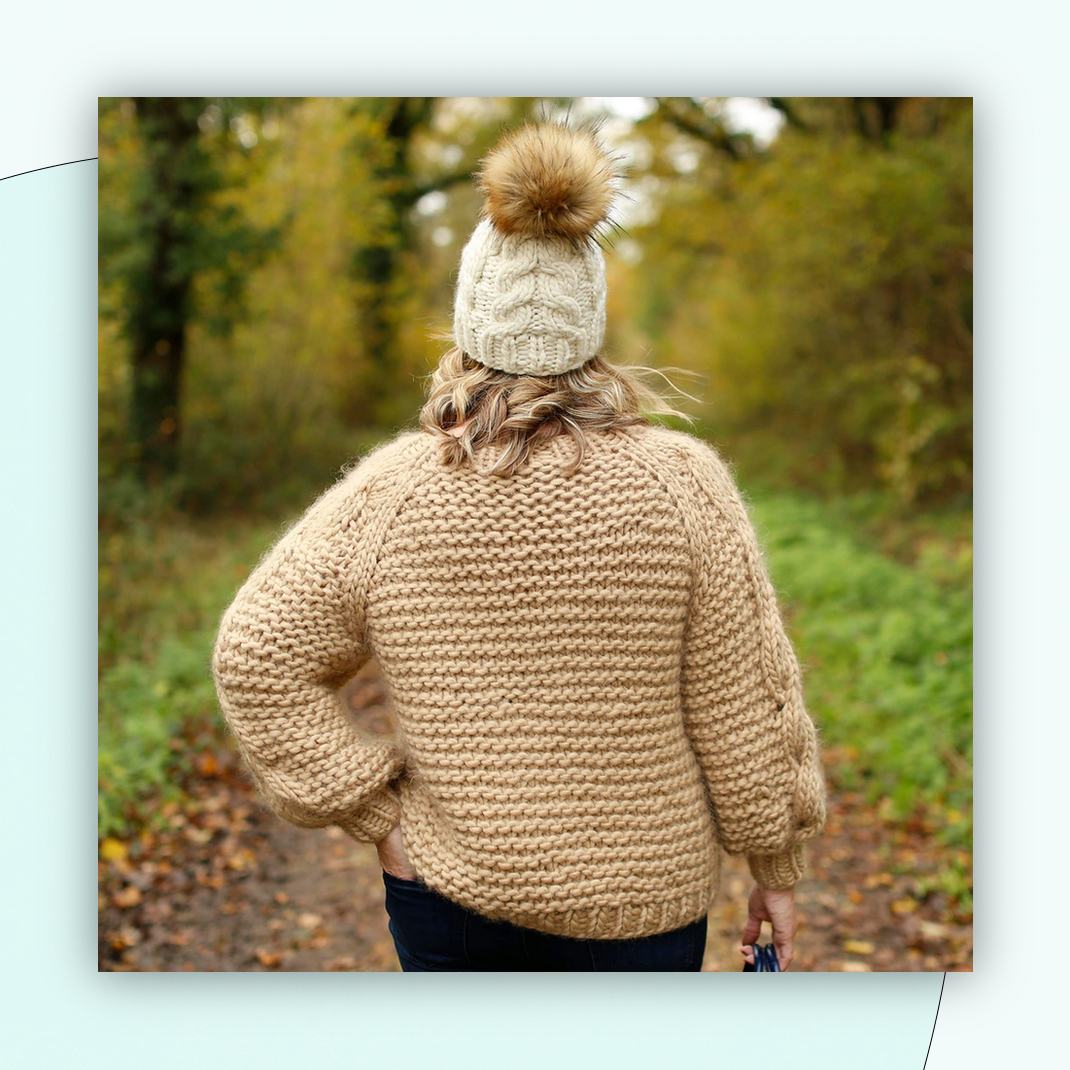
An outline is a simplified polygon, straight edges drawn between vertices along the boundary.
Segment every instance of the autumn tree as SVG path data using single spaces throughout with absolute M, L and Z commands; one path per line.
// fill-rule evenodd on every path
M 642 289 L 637 285 L 636 313 L 651 343 L 674 360 L 694 364 L 709 374 L 708 418 L 715 436 L 731 439 L 739 455 L 753 457 L 767 471 L 778 462 L 794 482 L 830 488 L 880 484 L 895 491 L 903 503 L 970 492 L 972 467 L 972 109 L 968 98 L 770 98 L 786 122 L 768 147 L 734 127 L 720 99 L 666 98 L 644 126 L 657 152 L 658 224 L 636 235 L 644 249 Z
M 138 160 L 129 186 L 131 199 L 122 212 L 102 212 L 100 223 L 102 280 L 121 282 L 125 296 L 120 311 L 131 354 L 129 431 L 136 448 L 136 469 L 143 482 L 154 483 L 176 472 L 182 420 L 182 387 L 189 325 L 198 312 L 194 282 L 209 275 L 214 277 L 216 303 L 207 316 L 213 329 L 226 333 L 238 315 L 246 272 L 276 244 L 277 230 L 253 228 L 233 204 L 223 204 L 218 197 L 228 184 L 222 158 L 227 151 L 247 152 L 250 145 L 242 142 L 241 117 L 249 109 L 267 104 L 233 99 L 137 97 L 126 101 L 102 100 L 102 109 L 122 107 L 135 125 Z

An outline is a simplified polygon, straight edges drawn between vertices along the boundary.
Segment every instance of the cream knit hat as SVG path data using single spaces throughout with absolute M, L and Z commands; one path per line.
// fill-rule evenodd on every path
M 517 375 L 551 376 L 575 369 L 597 355 L 604 339 L 606 290 L 604 259 L 596 237 L 610 222 L 618 171 L 592 130 L 546 123 L 526 126 L 506 137 L 485 159 L 477 181 L 485 197 L 484 215 L 463 251 L 454 305 L 454 332 L 457 345 L 472 358 L 486 366 Z

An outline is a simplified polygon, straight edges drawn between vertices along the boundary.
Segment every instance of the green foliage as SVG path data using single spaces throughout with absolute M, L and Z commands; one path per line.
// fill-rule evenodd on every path
M 388 173 L 399 147 L 382 145 L 389 115 L 378 102 L 315 98 L 288 102 L 220 101 L 200 104 L 195 158 L 210 171 L 188 236 L 212 247 L 197 250 L 198 270 L 190 277 L 181 384 L 182 432 L 172 493 L 192 510 L 224 512 L 253 498 L 279 497 L 276 486 L 329 480 L 338 459 L 369 438 L 411 422 L 422 401 L 421 378 L 429 372 L 442 345 L 427 336 L 446 327 L 459 240 L 475 219 L 476 205 L 468 174 L 508 107 L 490 98 L 473 107 L 437 101 L 432 122 L 418 114 L 397 174 Z M 132 101 L 106 103 L 101 113 L 101 317 L 99 370 L 101 486 L 137 468 L 139 448 L 129 415 L 136 347 L 127 326 L 135 293 L 135 263 L 148 249 L 139 216 L 149 152 Z M 377 289 L 351 267 L 359 250 L 396 246 L 392 278 Z M 427 191 L 458 188 L 433 212 L 417 212 L 414 205 Z M 375 356 L 368 346 L 376 339 L 390 350 Z M 430 238 L 440 230 L 451 235 L 446 246 Z M 460 164 L 452 153 L 460 142 L 467 147 Z M 383 200 L 400 183 L 396 203 Z
M 256 143 L 240 105 L 230 101 L 210 102 L 208 98 L 141 98 L 103 104 L 102 127 L 119 126 L 114 145 L 101 150 L 101 186 L 118 185 L 123 191 L 122 201 L 102 195 L 99 224 L 101 289 L 115 288 L 119 296 L 111 306 L 128 344 L 128 439 L 139 478 L 149 484 L 176 474 L 183 419 L 182 388 L 189 325 L 198 317 L 214 332 L 226 335 L 241 315 L 246 276 L 278 243 L 279 228 L 255 228 L 224 193 L 240 184 L 241 177 L 226 174 L 227 152 L 211 143 L 221 127 L 225 136 L 233 131 L 242 150 Z
M 99 686 L 101 698 L 101 722 L 98 741 L 98 835 L 123 835 L 137 802 L 149 796 L 171 797 L 176 794 L 176 779 L 188 768 L 190 753 L 179 740 L 174 747 L 171 743 L 191 725 L 205 718 L 215 703 L 204 650 L 210 650 L 210 637 L 205 633 L 164 641 L 151 666 L 144 662 L 124 660 L 103 674 Z
M 910 565 L 882 553 L 858 536 L 857 525 L 844 521 L 855 503 L 839 503 L 831 509 L 812 499 L 782 494 L 759 498 L 752 511 L 769 558 L 770 569 L 791 619 L 791 630 L 805 673 L 807 700 L 844 786 L 864 790 L 872 800 L 889 799 L 892 813 L 902 816 L 919 804 L 968 809 L 972 795 L 972 557 L 968 541 L 968 517 L 943 518 L 960 529 L 956 538 L 934 536 L 932 524 L 916 545 L 916 560 Z M 950 843 L 969 836 L 969 821 L 951 821 L 942 831 Z
M 710 375 L 706 417 L 738 455 L 766 467 L 782 467 L 782 480 L 832 491 L 878 485 L 893 489 L 904 503 L 969 494 L 971 483 L 972 413 L 972 109 L 968 102 L 936 102 L 945 112 L 941 125 L 904 126 L 880 141 L 826 127 L 785 131 L 767 151 L 730 164 L 708 153 L 693 172 L 678 174 L 662 163 L 657 196 L 662 210 L 649 231 L 636 234 L 646 253 L 635 282 L 635 303 L 650 344 L 667 361 L 700 367 Z
M 250 158 L 251 150 L 243 139 L 252 129 L 252 117 L 272 107 L 264 98 L 104 98 L 101 102 L 101 193 L 98 225 L 102 287 L 122 286 L 122 297 L 112 307 L 122 315 L 124 328 L 130 335 L 143 331 L 165 333 L 171 328 L 170 317 L 178 315 L 186 322 L 198 316 L 216 332 L 225 335 L 243 315 L 244 284 L 250 271 L 278 246 L 282 231 L 279 220 L 267 227 L 253 226 L 232 196 L 263 164 Z M 167 285 L 201 280 L 201 292 L 181 307 L 158 303 L 158 269 Z M 163 230 L 169 246 L 158 249 Z M 162 265 L 153 264 L 156 256 L 164 256 Z
M 174 794 L 193 757 L 190 739 L 203 732 L 219 737 L 223 732 L 216 709 L 210 663 L 214 635 L 221 614 L 278 530 L 254 519 L 222 527 L 191 523 L 159 501 L 150 506 L 142 500 L 136 509 L 113 513 L 100 539 L 98 648 L 100 665 L 98 751 L 100 835 L 124 833 L 130 823 L 143 824 L 147 816 L 138 808 L 144 800 Z

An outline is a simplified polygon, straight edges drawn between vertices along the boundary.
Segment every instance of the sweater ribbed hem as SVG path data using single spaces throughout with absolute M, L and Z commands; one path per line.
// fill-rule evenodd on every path
M 338 827 L 356 841 L 364 843 L 376 843 L 384 838 L 399 822 L 401 810 L 400 799 L 397 790 L 389 786 L 384 786 L 373 792 L 362 805 L 344 820 L 337 822 Z
M 767 854 L 748 854 L 748 864 L 752 875 L 757 883 L 762 887 L 776 890 L 790 888 L 801 878 L 805 869 L 804 845 L 800 843 L 787 851 Z
M 586 906 L 532 910 L 487 899 L 475 899 L 452 887 L 421 875 L 421 879 L 430 887 L 455 903 L 493 920 L 502 920 L 524 928 L 555 935 L 578 939 L 632 939 L 665 933 L 691 924 L 707 914 L 716 895 L 716 886 L 699 888 L 682 896 L 658 903 L 627 902 Z

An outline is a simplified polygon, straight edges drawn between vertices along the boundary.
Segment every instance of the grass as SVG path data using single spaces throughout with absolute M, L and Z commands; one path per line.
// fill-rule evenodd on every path
M 750 505 L 805 673 L 807 701 L 821 731 L 829 770 L 837 785 L 864 792 L 886 816 L 901 816 L 924 807 L 938 836 L 950 846 L 968 846 L 972 827 L 972 638 L 970 530 L 967 513 L 890 521 L 873 502 L 859 496 L 823 502 L 810 497 L 762 492 Z M 225 734 L 216 708 L 210 672 L 211 649 L 218 620 L 237 589 L 284 525 L 255 516 L 195 519 L 168 509 L 148 509 L 102 525 L 99 569 L 99 835 L 123 835 L 149 820 L 162 798 L 175 795 L 200 746 L 217 745 Z M 296 503 L 286 511 L 293 518 L 301 509 Z
M 279 526 L 256 520 L 195 522 L 179 514 L 163 513 L 148 521 L 100 534 L 98 651 L 99 667 L 98 776 L 98 834 L 123 835 L 146 819 L 141 806 L 148 799 L 173 796 L 193 757 L 193 740 L 221 738 L 224 730 L 216 708 L 209 661 L 219 617 L 261 555 L 280 531 Z
M 770 494 L 753 501 L 751 508 L 805 673 L 807 703 L 821 730 L 828 762 L 841 786 L 862 791 L 889 816 L 901 817 L 921 807 L 934 816 L 937 835 L 949 844 L 967 845 L 971 833 L 972 787 L 972 559 L 969 514 L 932 515 L 908 521 L 884 519 L 874 504 L 841 499 L 828 503 L 792 495 Z

